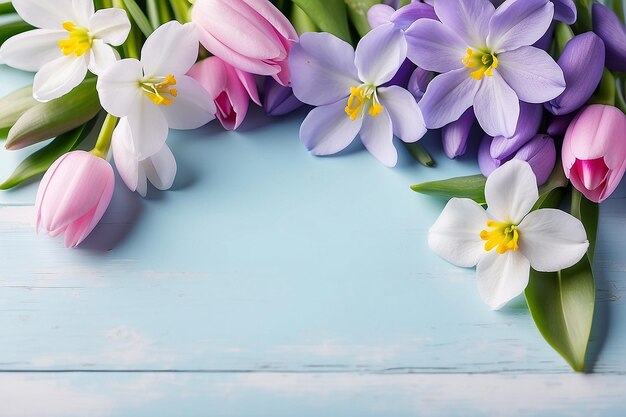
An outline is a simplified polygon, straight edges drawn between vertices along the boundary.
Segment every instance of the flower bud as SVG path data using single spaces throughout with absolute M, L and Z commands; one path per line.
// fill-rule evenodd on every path
M 626 29 L 615 13 L 607 7 L 599 3 L 594 3 L 592 7 L 593 27 L 594 32 L 601 38 L 604 43 L 606 50 L 606 67 L 612 70 L 619 71 L 626 71 Z
M 283 86 L 276 82 L 273 78 L 267 77 L 264 84 L 264 95 L 263 106 L 267 115 L 274 116 L 281 116 L 292 112 L 303 106 L 303 103 L 298 100 L 293 93 L 292 88 Z
M 543 107 L 539 104 L 531 104 L 520 101 L 520 113 L 515 133 L 512 137 L 508 138 L 501 136 L 495 137 L 491 145 L 490 151 L 491 157 L 501 160 L 505 159 L 514 153 L 518 150 L 537 134 L 543 117 Z
M 458 120 L 443 127 L 442 132 L 442 139 L 444 152 L 448 158 L 453 159 L 464 154 L 467 147 L 467 141 L 475 121 L 475 116 L 472 108 L 468 108 Z

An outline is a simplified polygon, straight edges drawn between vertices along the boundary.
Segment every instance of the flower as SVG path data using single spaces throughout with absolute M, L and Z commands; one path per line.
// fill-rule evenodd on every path
M 492 172 L 505 163 L 513 159 L 525 161 L 529 163 L 536 177 L 538 185 L 543 185 L 549 178 L 556 164 L 556 147 L 553 138 L 547 135 L 536 135 L 516 149 L 509 152 L 507 156 L 497 158 L 493 156 L 494 142 L 497 140 L 487 136 L 485 136 L 479 148 L 478 160 L 481 171 L 485 176 L 489 176 Z
M 543 272 L 555 272 L 576 264 L 585 254 L 589 245 L 584 227 L 579 220 L 561 210 L 549 209 L 531 210 L 539 197 L 536 179 L 528 163 L 513 159 L 492 173 L 485 186 L 485 195 L 488 206 L 487 212 L 473 200 L 454 198 L 450 200 L 429 233 L 428 242 L 431 249 L 448 262 L 461 267 L 476 267 L 478 289 L 483 300 L 493 309 L 499 309 L 510 300 L 523 292 L 528 283 L 530 268 Z
M 188 74 L 204 87 L 212 97 L 217 110 L 216 116 L 225 129 L 233 130 L 240 126 L 247 113 L 250 99 L 260 106 L 260 101 L 254 76 L 236 68 L 214 56 L 199 62 L 192 67 Z
M 291 87 L 286 87 L 281 85 L 272 78 L 266 77 L 264 84 L 264 95 L 263 106 L 267 115 L 272 116 L 281 116 L 292 112 L 303 106 L 303 103 L 296 98 Z
M 160 27 L 146 40 L 141 53 L 141 61 L 134 59 L 125 59 L 115 63 L 102 73 L 98 80 L 97 88 L 102 106 L 106 111 L 114 116 L 127 119 L 130 135 L 123 136 L 128 142 L 126 146 L 140 160 L 148 158 L 161 150 L 167 138 L 169 129 L 196 129 L 214 118 L 215 107 L 209 94 L 197 81 L 186 75 L 196 60 L 199 46 L 196 31 L 193 24 L 182 25 L 175 20 Z
M 594 3 L 592 7 L 593 31 L 603 40 L 606 50 L 606 65 L 609 69 L 622 72 L 626 71 L 626 29 L 620 19 L 611 9 L 600 3 Z
M 569 25 L 571 25 L 575 23 L 577 19 L 577 11 L 576 6 L 573 0 L 550 0 L 554 5 L 554 20 L 560 21 Z M 505 0 L 491 0 L 492 3 L 497 7 L 502 4 Z
M 400 29 L 405 30 L 409 28 L 412 23 L 419 19 L 425 18 L 437 20 L 437 16 L 432 6 L 424 3 L 416 2 L 407 5 L 397 10 L 390 5 L 382 4 L 377 4 L 371 7 L 368 11 L 368 18 L 371 28 L 375 28 L 384 24 L 392 23 Z
M 475 121 L 475 117 L 472 109 L 467 109 L 460 118 L 456 121 L 444 126 L 441 133 L 444 152 L 448 158 L 453 159 L 465 154 L 467 146 L 467 141 Z
M 294 94 L 300 101 L 318 107 L 312 110 L 303 122 L 300 131 L 300 138 L 306 148 L 316 155 L 327 155 L 339 152 L 347 147 L 357 135 L 371 154 L 386 166 L 395 166 L 397 162 L 397 152 L 393 144 L 393 134 L 406 142 L 416 142 L 426 133 L 420 109 L 412 94 L 399 86 L 379 87 L 392 79 L 406 58 L 406 43 L 403 33 L 392 25 L 383 25 L 373 30 L 360 40 L 355 52 L 349 44 L 328 33 L 305 33 L 292 49 L 289 61 L 293 77 L 292 82 Z
M 288 19 L 272 4 L 267 0 L 196 0 L 192 10 L 192 19 L 199 27 L 200 41 L 207 50 L 237 68 L 253 74 L 273 76 L 281 85 L 288 85 L 290 80 L 289 68 L 287 60 L 291 46 L 298 38 L 296 31 Z
M 558 60 L 559 65 L 563 71 L 567 86 L 562 94 L 545 104 L 546 109 L 556 115 L 568 114 L 576 111 L 589 100 L 600 83 L 603 75 L 605 59 L 605 49 L 603 41 L 593 32 L 586 32 L 572 38 L 566 45 Z
M 157 152 L 149 157 L 142 160 L 138 159 L 132 150 L 128 149 L 127 144 L 132 142 L 132 132 L 127 118 L 122 118 L 114 131 L 112 139 L 112 149 L 113 155 L 118 172 L 126 185 L 131 191 L 136 191 L 144 198 L 147 194 L 147 185 L 148 179 L 158 190 L 168 190 L 172 185 L 176 176 L 177 170 L 177 166 L 175 158 L 170 149 L 166 144 Z
M 499 136 L 495 137 L 491 146 L 490 151 L 491 157 L 500 160 L 504 160 L 522 147 L 538 133 L 543 117 L 543 106 L 539 104 L 531 104 L 520 102 L 520 114 L 517 125 L 516 130 L 514 135 L 510 137 Z
M 626 117 L 620 110 L 612 106 L 597 104 L 582 109 L 569 126 L 566 133 L 562 149 L 563 167 L 566 175 L 571 181 L 574 186 L 590 200 L 599 203 L 605 200 L 615 191 L 626 171 Z
M 434 6 L 440 21 L 421 19 L 415 22 L 405 33 L 409 44 L 408 57 L 421 68 L 441 73 L 429 85 L 420 105 L 428 128 L 438 128 L 456 120 L 471 106 L 483 130 L 491 136 L 512 136 L 515 131 L 520 109 L 519 100 L 529 103 L 543 103 L 556 97 L 564 91 L 565 83 L 562 71 L 550 56 L 543 50 L 530 46 L 543 36 L 549 27 L 554 13 L 554 6 L 546 0 L 507 0 L 496 10 L 488 0 L 436 0 Z
M 92 0 L 62 0 L 52 1 L 30 0 L 15 0 L 11 3 L 24 21 L 38 28 L 9 38 L 0 48 L 0 62 L 21 70 L 37 72 L 34 79 L 33 90 L 33 97 L 41 102 L 49 101 L 67 94 L 84 80 L 88 70 L 95 74 L 99 74 L 119 58 L 112 46 L 119 46 L 125 41 L 131 28 L 131 24 L 124 10 L 115 8 L 103 9 L 95 12 Z
M 42 227 L 52 238 L 65 233 L 65 247 L 73 248 L 79 245 L 93 230 L 104 214 L 111 200 L 114 188 L 115 179 L 113 169 L 107 161 L 92 154 L 82 151 L 73 151 L 62 156 L 49 168 L 42 180 L 37 193 L 35 209 L 36 215 L 36 229 L 37 233 Z

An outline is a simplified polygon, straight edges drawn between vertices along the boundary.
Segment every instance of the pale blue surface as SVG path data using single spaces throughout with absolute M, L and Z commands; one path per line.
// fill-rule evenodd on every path
M 172 192 L 152 192 L 145 201 L 119 183 L 112 204 L 102 223 L 80 250 L 65 250 L 61 241 L 34 235 L 31 223 L 36 185 L 0 194 L 0 371 L 0 416 L 59 415 L 311 416 L 524 415 L 617 415 L 626 405 L 626 325 L 626 260 L 623 253 L 626 230 L 625 185 L 602 208 L 601 231 L 596 260 L 598 296 L 596 320 L 588 357 L 594 376 L 575 375 L 539 335 L 521 297 L 499 313 L 490 311 L 477 294 L 473 271 L 452 267 L 429 252 L 425 235 L 443 207 L 443 202 L 412 193 L 408 187 L 411 183 L 477 173 L 473 152 L 458 162 L 443 158 L 436 132 L 424 140 L 439 162 L 437 169 L 422 168 L 401 148 L 398 168 L 385 168 L 358 145 L 337 157 L 319 158 L 308 155 L 296 136 L 304 113 L 270 120 L 255 110 L 239 132 L 224 132 L 217 122 L 195 132 L 172 132 L 169 143 L 179 163 L 179 174 Z M 28 76 L 2 68 L 0 94 L 29 82 Z M 0 174 L 6 177 L 23 156 L 1 150 Z

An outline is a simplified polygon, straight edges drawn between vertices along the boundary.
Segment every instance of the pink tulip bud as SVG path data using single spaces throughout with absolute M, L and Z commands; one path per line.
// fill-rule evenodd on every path
M 584 108 L 573 120 L 566 132 L 562 152 L 563 166 L 567 177 L 571 180 L 572 184 L 590 200 L 598 203 L 603 201 L 613 193 L 619 184 L 626 170 L 626 116 L 614 106 L 596 104 Z
M 42 228 L 53 238 L 65 232 L 65 247 L 73 248 L 80 244 L 93 230 L 104 214 L 110 203 L 114 188 L 115 179 L 113 169 L 107 161 L 90 153 L 82 151 L 74 151 L 60 157 L 48 170 L 42 180 L 37 195 L 35 208 L 36 214 L 36 228 L 37 232 Z
M 219 58 L 214 56 L 199 62 L 193 66 L 188 75 L 198 81 L 212 96 L 217 109 L 216 116 L 226 130 L 233 130 L 240 126 L 247 113 L 250 99 L 260 106 L 260 101 L 255 79 L 253 75 L 240 70 L 230 65 Z
M 192 13 L 192 19 L 199 29 L 200 41 L 207 50 L 240 70 L 254 74 L 273 76 L 280 84 L 287 86 L 291 80 L 287 60 L 291 46 L 298 38 L 296 31 L 288 19 L 268 0 L 196 0 Z

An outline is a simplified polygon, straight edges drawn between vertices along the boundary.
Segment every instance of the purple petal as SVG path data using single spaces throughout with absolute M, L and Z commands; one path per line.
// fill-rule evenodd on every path
M 385 88 L 378 88 L 378 95 L 381 103 L 388 112 L 393 125 L 393 133 L 399 138 L 405 142 L 410 143 L 415 142 L 421 138 L 427 132 L 423 118 L 422 113 L 412 94 L 406 90 L 397 86 L 392 86 Z
M 530 103 L 543 103 L 560 95 L 565 89 L 565 81 L 562 70 L 546 51 L 529 46 L 525 46 L 513 51 L 503 53 L 498 56 L 499 62 L 498 71 L 509 85 L 513 88 L 521 100 Z
M 481 85 L 480 82 L 470 77 L 468 69 L 462 68 L 437 76 L 430 82 L 426 91 L 422 99 L 419 104 L 423 114 L 427 127 L 432 129 L 439 128 L 459 119 L 464 112 L 473 104 L 476 95 Z
M 531 104 L 520 101 L 520 113 L 515 133 L 512 137 L 508 138 L 501 136 L 495 137 L 491 145 L 490 151 L 492 157 L 501 160 L 513 154 L 533 137 L 537 134 L 541 124 L 543 113 L 543 106 L 539 104 Z
M 407 86 L 407 90 L 413 95 L 418 102 L 421 100 L 433 76 L 432 72 L 417 67 L 413 73 L 410 78 Z
M 547 129 L 547 134 L 554 137 L 559 136 L 564 136 L 571 122 L 577 114 L 575 113 L 569 113 L 571 114 L 560 116 L 554 116 Z
M 521 1 L 513 0 L 507 0 L 497 9 L 490 22 L 489 29 L 489 35 L 487 38 L 487 45 L 495 52 L 501 52 L 514 50 L 520 47 L 531 45 L 538 41 L 547 31 L 552 21 L 554 14 L 554 5 L 546 0 L 525 0 Z
M 339 152 L 347 147 L 354 139 L 358 134 L 364 120 L 360 117 L 353 121 L 348 116 L 345 112 L 346 100 L 341 100 L 333 104 L 319 107 L 311 111 L 302 123 L 300 131 L 300 138 L 305 147 L 315 155 L 329 155 Z
M 520 110 L 520 106 L 518 97 L 515 92 L 504 80 L 499 73 L 494 71 L 493 76 L 484 76 L 474 100 L 474 111 L 477 119 L 482 129 L 491 136 L 502 136 L 511 137 L 515 132 Z
M 551 0 L 554 5 L 554 19 L 562 22 L 566 24 L 571 25 L 575 23 L 577 19 L 577 9 L 575 4 L 573 0 Z
M 391 80 L 405 60 L 407 52 L 407 43 L 403 32 L 391 24 L 387 24 L 378 27 L 369 32 L 362 38 L 357 46 L 355 56 L 355 63 L 358 70 L 359 78 L 365 83 L 379 86 Z
M 490 149 L 493 138 L 489 135 L 485 135 L 482 140 L 479 147 L 478 154 L 478 163 L 482 174 L 487 177 L 501 165 L 500 161 L 492 157 L 490 153 Z
M 270 77 L 266 77 L 264 85 L 264 97 L 263 106 L 266 113 L 271 116 L 281 116 L 289 113 L 301 107 L 304 104 L 298 100 L 293 93 L 292 88 L 283 86 Z
M 394 167 L 397 163 L 397 151 L 393 144 L 393 136 L 392 123 L 389 115 L 385 110 L 375 117 L 370 116 L 366 116 L 364 120 L 360 135 L 361 140 L 368 151 L 385 166 L 390 167 Z
M 415 2 L 405 6 L 396 11 L 391 18 L 391 22 L 395 24 L 399 28 L 406 31 L 414 22 L 420 19 L 427 19 L 438 20 L 438 18 L 433 7 L 427 4 Z
M 470 108 L 456 121 L 445 126 L 442 130 L 442 141 L 444 151 L 448 158 L 452 159 L 464 155 L 467 147 L 467 141 L 473 125 L 475 121 L 475 116 L 472 109 Z
M 556 148 L 553 138 L 547 135 L 538 135 L 533 138 L 516 153 L 514 159 L 524 160 L 530 164 L 537 179 L 538 186 L 545 183 L 554 169 L 556 162 Z
M 440 22 L 427 19 L 423 19 L 416 22 L 407 30 L 405 34 L 408 45 L 407 57 L 418 66 L 427 70 L 443 73 L 464 67 L 462 60 L 466 56 L 467 45 L 465 41 L 449 28 Z
M 391 23 L 391 17 L 396 11 L 393 7 L 383 4 L 376 4 L 368 9 L 367 15 L 368 21 L 372 29 L 387 23 Z
M 292 47 L 289 58 L 289 63 L 292 76 L 292 86 L 294 93 L 299 100 L 305 103 L 318 106 L 334 103 L 350 94 L 350 87 L 360 85 L 356 68 L 354 64 L 354 51 L 349 44 L 332 35 L 325 33 L 315 33 L 309 32 L 303 34 L 299 42 Z
M 388 82 L 383 85 L 388 86 L 395 85 L 400 86 L 406 88 L 414 71 L 415 71 L 416 67 L 410 60 L 406 59 L 402 65 L 392 79 Z
M 562 94 L 545 105 L 546 109 L 556 115 L 568 114 L 577 110 L 589 100 L 600 83 L 604 71 L 605 49 L 603 41 L 593 32 L 588 32 L 574 37 L 568 42 L 557 62 L 562 69 L 565 76 L 566 88 Z
M 549 50 L 552 44 L 553 37 L 555 28 L 557 24 L 553 21 L 549 28 L 546 32 L 533 46 L 542 50 L 547 51 Z
M 466 45 L 474 46 L 483 45 L 489 32 L 489 23 L 495 11 L 495 7 L 487 0 L 462 0 L 452 1 L 448 0 L 444 1 L 439 0 L 435 2 L 435 10 L 437 15 L 443 24 L 457 33 L 466 43 Z
M 593 24 L 594 32 L 603 40 L 606 50 L 606 65 L 609 69 L 617 71 L 626 71 L 626 31 L 623 24 L 611 9 L 599 3 L 595 3 L 592 8 L 593 14 Z

